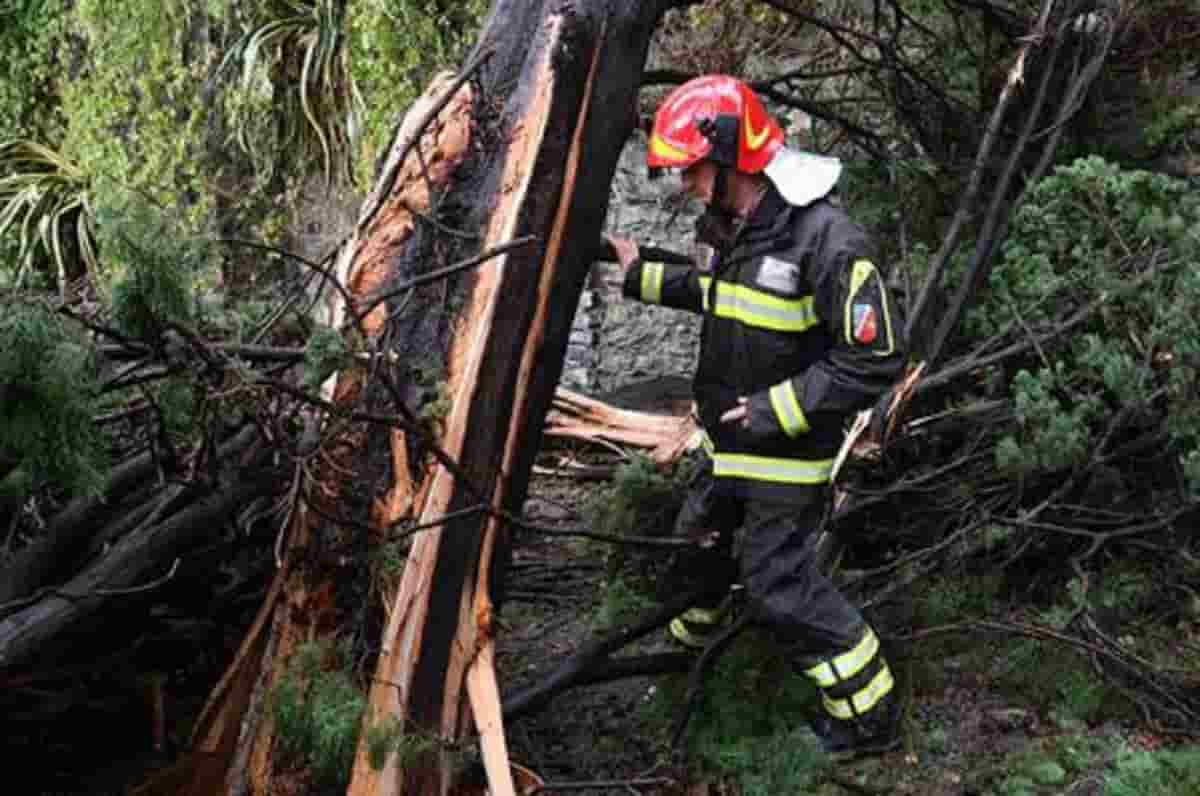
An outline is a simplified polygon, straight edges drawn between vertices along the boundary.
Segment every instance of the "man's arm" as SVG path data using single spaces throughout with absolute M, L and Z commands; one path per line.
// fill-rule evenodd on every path
M 689 266 L 647 262 L 643 262 L 637 244 L 631 240 L 610 235 L 608 239 L 612 244 L 624 271 L 622 295 L 648 303 L 697 312 L 702 311 L 702 294 L 699 279 L 695 269 Z
M 826 325 L 833 339 L 828 355 L 800 373 L 746 399 L 743 422 L 753 434 L 800 436 L 813 426 L 842 421 L 849 413 L 871 406 L 899 377 L 905 365 L 906 347 L 901 337 L 903 325 L 894 302 L 880 272 L 872 261 L 865 257 L 841 256 L 833 259 L 818 276 L 814 285 L 817 314 Z

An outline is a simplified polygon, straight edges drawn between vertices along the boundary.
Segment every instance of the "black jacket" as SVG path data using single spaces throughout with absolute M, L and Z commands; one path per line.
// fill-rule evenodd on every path
M 737 494 L 771 500 L 795 500 L 804 486 L 825 483 L 843 439 L 845 422 L 852 413 L 872 405 L 898 378 L 906 361 L 901 322 L 863 230 L 829 196 L 802 208 L 790 206 L 772 189 L 729 245 L 715 253 L 710 269 L 637 262 L 626 272 L 624 294 L 642 301 L 704 313 L 700 353 L 693 386 L 699 415 L 708 436 L 716 477 Z M 719 417 L 742 396 L 749 398 L 749 424 L 721 423 Z

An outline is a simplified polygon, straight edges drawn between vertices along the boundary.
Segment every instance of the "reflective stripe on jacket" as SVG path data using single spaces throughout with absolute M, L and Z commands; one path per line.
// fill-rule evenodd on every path
M 709 437 L 716 477 L 729 480 L 742 495 L 785 501 L 797 486 L 827 483 L 833 457 L 840 446 L 849 414 L 872 405 L 894 382 L 903 369 L 905 354 L 900 320 L 865 234 L 831 197 L 803 207 L 792 207 L 771 189 L 730 246 L 714 255 L 711 269 L 638 262 L 627 269 L 624 294 L 646 302 L 703 313 L 700 354 L 693 385 L 701 421 Z M 747 425 L 720 423 L 721 413 L 736 405 L 740 395 L 749 399 L 749 421 Z

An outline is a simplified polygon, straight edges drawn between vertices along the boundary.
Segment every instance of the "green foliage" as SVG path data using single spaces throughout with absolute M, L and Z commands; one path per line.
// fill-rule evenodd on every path
M 1045 328 L 1071 311 L 1100 300 L 1104 307 L 1049 360 L 1050 352 L 1040 350 L 1042 366 L 1020 370 L 1011 381 L 1019 429 L 997 446 L 997 464 L 1012 472 L 1065 469 L 1082 463 L 1095 449 L 1114 412 L 1127 411 L 1133 418 L 1162 416 L 1188 471 L 1195 477 L 1196 448 L 1200 435 L 1200 408 L 1189 390 L 1196 378 L 1200 339 L 1192 312 L 1200 299 L 1200 275 L 1194 265 L 1200 255 L 1200 198 L 1185 182 L 1146 172 L 1123 169 L 1093 156 L 1060 168 L 1033 188 L 1015 218 L 1000 261 L 991 275 L 991 297 L 972 314 L 971 325 L 978 334 L 989 336 L 1011 328 Z M 1132 291 L 1131 281 L 1152 273 Z M 1191 489 L 1200 489 L 1200 480 L 1192 480 Z
M 400 540 L 387 542 L 374 546 L 371 553 L 371 560 L 374 576 L 389 579 L 400 576 L 403 571 L 411 545 L 411 539 L 405 538 Z
M 1154 575 L 1150 570 L 1140 567 L 1138 560 L 1120 561 L 1100 578 L 1095 587 L 1094 603 L 1107 611 L 1127 616 L 1136 613 L 1144 601 L 1145 596 L 1151 592 L 1154 584 Z
M 398 113 L 408 105 L 434 69 L 453 63 L 471 39 L 488 4 L 484 0 L 456 3 L 427 0 L 345 2 L 341 0 L 253 0 L 243 3 L 125 0 L 6 0 L 0 7 L 0 141 L 28 140 L 54 151 L 65 163 L 85 164 L 89 185 L 121 186 L 172 212 L 180 227 L 193 233 L 215 229 L 242 237 L 271 237 L 294 210 L 305 177 L 322 170 L 367 175 L 379 149 L 388 143 Z M 242 91 L 220 91 L 219 64 L 237 65 Z M 56 208 L 62 230 L 86 223 L 87 212 L 73 213 L 65 203 Z M 21 242 L 0 239 L 0 259 L 15 259 Z M 49 200 L 40 204 L 31 229 L 37 233 L 37 217 L 53 218 L 56 210 Z M 226 139 L 237 136 L 256 164 Z
M 382 723 L 370 726 L 367 731 L 368 762 L 374 770 L 380 770 L 386 765 L 388 757 L 394 753 L 398 755 L 398 765 L 403 767 L 415 761 L 421 756 L 435 748 L 436 744 L 431 738 L 417 734 L 405 733 L 401 722 L 394 717 Z
M 997 444 L 997 465 L 1009 472 L 1026 473 L 1040 470 L 1049 471 L 1064 469 L 1085 459 L 1091 440 L 1088 423 L 1104 410 L 1098 395 L 1083 393 L 1073 394 L 1063 388 L 1069 378 L 1062 361 L 1055 366 L 1032 373 L 1026 370 L 1019 371 L 1013 381 L 1016 416 L 1024 440 L 1035 440 L 1033 444 L 1021 445 L 1015 436 L 1006 436 Z M 1076 400 L 1074 406 L 1065 394 Z
M 1165 108 L 1147 127 L 1145 133 L 1145 144 L 1151 151 L 1170 150 L 1179 148 L 1181 141 L 1185 147 L 1189 137 L 1195 136 L 1197 128 L 1200 127 L 1200 101 L 1191 101 L 1179 102 L 1178 98 L 1172 97 L 1169 107 Z
M 1157 796 L 1188 796 L 1200 792 L 1200 745 L 1193 744 L 1174 748 L 1155 751 L 1141 751 L 1127 750 L 1116 759 L 1114 772 L 1106 779 L 1103 796 L 1143 796 L 1151 793 Z
M 763 640 L 752 634 L 742 637 L 722 656 L 706 681 L 703 701 L 689 724 L 689 749 L 693 751 L 702 777 L 713 776 L 738 782 L 744 795 L 756 795 L 810 792 L 820 781 L 830 762 L 806 727 L 803 717 L 818 708 L 816 687 L 797 673 Z M 677 715 L 686 692 L 686 678 L 666 680 L 652 708 L 670 717 Z
M 271 707 L 284 759 L 288 764 L 308 766 L 315 782 L 326 787 L 343 787 L 348 784 L 366 699 L 347 672 L 335 664 L 331 669 L 328 664 L 335 657 L 327 645 L 307 643 L 298 648 L 284 675 L 271 692 Z
M 164 329 L 164 321 L 182 321 L 188 319 L 188 293 L 178 273 L 149 267 L 134 267 L 127 271 L 125 277 L 116 283 L 112 292 L 113 312 L 118 328 L 137 338 L 149 340 L 157 339 Z
M 35 263 L 44 262 L 54 265 L 61 289 L 65 282 L 86 270 L 95 274 L 97 266 L 89 196 L 90 178 L 80 167 L 60 154 L 33 141 L 15 140 L 0 144 L 0 238 L 15 230 L 19 241 L 16 286 L 20 286 Z
M 365 149 L 355 163 L 359 178 L 369 177 L 369 170 L 391 141 L 391 136 L 403 110 L 409 107 L 423 89 L 431 74 L 458 61 L 474 38 L 490 5 L 489 0 L 367 0 L 354 3 L 348 12 L 348 44 L 354 77 L 365 99 L 363 138 Z
M 600 604 L 593 619 L 593 625 L 599 630 L 606 630 L 626 625 L 654 605 L 649 589 L 629 577 L 616 575 L 607 579 Z
M 97 231 L 104 257 L 106 273 L 112 281 L 111 299 L 113 316 L 119 328 L 138 339 L 156 340 L 168 322 L 190 324 L 194 315 L 195 287 L 210 278 L 213 267 L 212 252 L 206 244 L 190 237 L 147 203 L 139 201 L 123 201 L 114 196 L 110 203 L 97 211 Z
M 92 422 L 93 406 L 97 392 L 96 373 L 89 345 L 79 333 L 43 302 L 17 298 L 0 299 L 0 458 L 20 462 L 27 478 L 10 486 L 25 491 L 36 483 L 51 482 L 77 495 L 98 489 L 105 457 L 102 440 Z
M 1052 640 L 1020 639 L 1005 647 L 1002 653 L 995 656 L 991 674 L 1000 689 L 1022 699 L 1032 707 L 1050 711 L 1071 721 L 1094 722 L 1128 713 L 1130 706 L 1124 698 L 1088 667 L 1087 662 L 1071 650 Z
M 213 103 L 204 96 L 210 52 L 204 43 L 211 24 L 205 8 L 180 0 L 149 4 L 144 0 L 77 0 L 71 21 L 81 52 L 76 79 L 61 84 L 59 95 L 67 124 L 61 150 L 77 162 L 86 163 L 94 178 L 141 193 L 159 206 L 176 212 L 181 225 L 194 231 L 202 228 L 213 199 L 206 189 L 212 169 L 202 156 Z
M 254 26 L 237 40 L 227 53 L 221 68 L 241 67 L 240 87 L 247 96 L 259 99 L 230 107 L 236 111 L 237 140 L 242 147 L 268 174 L 278 167 L 319 161 L 328 183 L 339 177 L 351 178 L 353 171 L 352 160 L 359 133 L 362 99 L 350 69 L 346 39 L 346 0 L 278 0 L 263 4 Z
M 196 431 L 196 415 L 197 409 L 196 390 L 189 375 L 165 379 L 147 388 L 149 394 L 158 408 L 162 425 L 165 432 L 175 437 L 186 438 Z
M 929 625 L 939 625 L 968 618 L 988 615 L 994 608 L 993 604 L 1000 586 L 1001 576 L 996 574 L 969 574 L 934 579 L 917 597 L 918 610 L 921 621 Z
M 398 748 L 404 735 L 402 723 L 393 716 L 389 721 L 371 726 L 368 730 L 367 737 L 368 762 L 374 770 L 382 770 L 386 763 L 389 755 Z
M 846 161 L 839 191 L 857 223 L 870 232 L 882 262 L 889 264 L 894 273 L 904 273 L 911 284 L 920 285 L 925 278 L 932 255 L 929 245 L 922 241 L 937 241 L 944 221 L 940 215 L 951 185 L 932 160 L 910 157 L 882 162 L 872 157 Z M 901 242 L 909 243 L 906 251 L 899 251 Z
M 346 366 L 352 355 L 352 350 L 342 333 L 327 326 L 319 326 L 311 334 L 306 344 L 304 386 L 310 390 L 316 390 L 333 373 Z
M 687 477 L 688 464 L 681 465 L 676 473 L 663 473 L 647 455 L 635 452 L 627 461 L 619 465 L 614 475 L 612 488 L 597 494 L 589 502 L 585 511 L 596 530 L 609 534 L 655 535 L 669 532 L 672 519 L 680 504 L 683 484 Z
M 635 452 L 630 459 L 617 467 L 611 486 L 592 494 L 582 512 L 593 529 L 613 536 L 629 535 L 652 536 L 670 534 L 682 499 L 683 488 L 692 465 L 684 460 L 673 473 L 661 472 L 649 457 Z M 663 561 L 638 557 L 622 546 L 609 545 L 606 550 L 608 583 L 599 620 L 601 626 L 608 627 L 632 618 L 658 590 Z
M 0 6 L 0 140 L 23 139 L 53 141 L 61 129 L 57 93 L 63 56 L 65 25 L 68 15 L 67 3 L 62 0 L 5 0 Z
M 1034 740 L 1014 753 L 1008 755 L 998 762 L 996 769 L 985 773 L 984 779 L 998 780 L 994 788 L 987 791 L 998 796 L 1010 796 L 1061 793 L 1067 783 L 1089 775 L 1111 754 L 1113 740 L 1107 737 L 1072 734 L 1062 734 Z
M 430 425 L 440 425 L 449 415 L 453 407 L 453 397 L 450 391 L 449 384 L 445 379 L 437 381 L 434 385 L 434 397 L 420 406 L 419 416 Z

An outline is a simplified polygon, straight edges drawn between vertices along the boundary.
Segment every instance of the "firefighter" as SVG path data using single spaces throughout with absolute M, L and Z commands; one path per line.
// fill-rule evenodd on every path
M 842 168 L 838 160 L 787 148 L 782 129 L 747 84 L 727 75 L 693 78 L 670 92 L 656 112 L 646 158 L 652 173 L 678 169 L 684 190 L 707 205 L 697 224 L 697 237 L 712 255 L 692 267 L 642 261 L 635 241 L 609 236 L 624 271 L 623 293 L 635 299 L 703 315 L 699 356 L 693 384 L 696 411 L 705 434 L 706 459 L 690 487 L 675 531 L 703 542 L 690 573 L 707 583 L 739 584 L 750 607 L 788 651 L 795 667 L 821 690 L 823 711 L 809 719 L 824 748 L 840 757 L 885 751 L 898 744 L 898 702 L 894 680 L 874 631 L 817 567 L 814 533 L 827 511 L 832 464 L 844 437 L 844 424 L 856 411 L 870 406 L 897 380 L 905 361 L 902 325 L 867 237 L 833 195 Z M 730 590 L 721 588 L 717 604 L 697 605 L 670 624 L 671 635 L 687 646 L 702 646 L 721 620 Z

